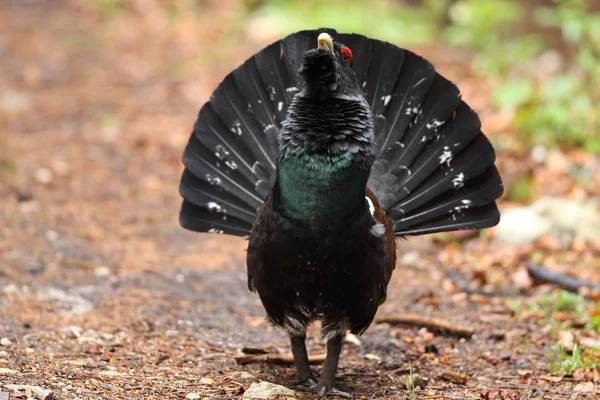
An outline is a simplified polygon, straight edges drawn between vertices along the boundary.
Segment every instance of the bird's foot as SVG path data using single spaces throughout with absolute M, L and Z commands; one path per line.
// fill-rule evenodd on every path
M 306 391 L 313 391 L 317 386 L 317 380 L 314 376 L 310 376 L 310 377 L 303 379 L 301 379 L 290 382 L 290 387 L 297 390 Z
M 353 399 L 354 397 L 350 394 L 336 389 L 332 387 L 330 389 L 324 386 L 319 389 L 318 390 L 318 394 L 317 399 L 322 399 L 328 396 L 338 396 L 343 397 L 349 399 Z

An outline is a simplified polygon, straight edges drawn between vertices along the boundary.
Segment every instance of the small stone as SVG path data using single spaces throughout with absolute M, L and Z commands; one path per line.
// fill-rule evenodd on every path
M 425 389 L 429 383 L 429 379 L 420 375 L 416 374 L 409 374 L 411 375 L 400 376 L 399 380 L 406 388 L 407 390 L 411 390 L 419 386 L 421 389 Z
M 175 337 L 179 335 L 179 331 L 177 330 L 168 330 L 165 332 L 165 336 L 168 337 Z
M 8 347 L 12 345 L 12 341 L 6 337 L 2 337 L 0 340 L 0 345 L 4 347 Z
M 35 177 L 37 181 L 43 184 L 47 184 L 51 182 L 53 179 L 53 174 L 49 169 L 45 168 L 39 168 L 35 173 Z
M 546 147 L 542 145 L 538 145 L 533 148 L 531 152 L 531 156 L 533 160 L 534 161 L 539 164 L 543 164 L 545 161 L 547 157 L 547 152 L 548 154 Z
M 116 377 L 125 376 L 126 374 L 111 370 L 106 370 L 108 371 L 101 371 L 97 374 L 104 376 L 105 377 Z
M 589 393 L 594 391 L 594 386 L 593 382 L 583 382 L 578 384 L 574 387 L 574 391 L 576 392 L 580 392 Z
M 19 373 L 20 372 L 12 369 L 6 368 L 0 368 L 0 376 L 3 375 L 14 375 Z
M 206 377 L 202 377 L 199 382 L 201 384 L 210 385 L 214 383 L 214 380 L 211 378 Z
M 8 357 L 8 352 L 3 350 L 1 351 L 0 352 L 0 357 Z
M 75 339 L 80 337 L 83 329 L 81 327 L 73 325 L 69 325 L 71 326 L 66 326 L 60 329 L 60 331 L 66 338 Z
M 502 360 L 507 361 L 505 360 L 510 360 L 511 356 L 511 354 L 509 353 L 500 353 L 499 356 L 500 360 Z
M 192 392 L 186 394 L 185 399 L 190 400 L 200 399 L 201 397 L 200 393 Z
M 250 380 L 255 379 L 255 376 L 245 371 L 237 371 L 232 373 L 231 378 L 235 380 Z
M 370 354 L 366 354 L 365 357 L 370 360 L 378 361 L 382 359 L 378 356 L 374 354 L 368 353 Z
M 415 251 L 411 251 L 405 254 L 404 254 L 400 257 L 399 264 L 403 266 L 412 266 L 416 265 L 419 259 L 419 254 Z
M 253 383 L 245 392 L 242 399 L 249 399 L 272 400 L 277 398 L 290 399 L 297 399 L 299 398 L 298 394 L 294 391 L 286 387 L 268 382 L 264 381 L 258 383 Z
M 98 277 L 107 277 L 111 275 L 112 273 L 110 269 L 108 267 L 104 266 L 100 266 L 94 269 L 94 275 Z

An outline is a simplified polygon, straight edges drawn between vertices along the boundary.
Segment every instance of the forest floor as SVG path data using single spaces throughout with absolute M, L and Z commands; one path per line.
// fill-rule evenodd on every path
M 199 108 L 226 73 L 277 36 L 254 28 L 251 20 L 241 29 L 237 20 L 241 5 L 232 0 L 206 2 L 204 11 L 170 18 L 153 2 L 133 1 L 130 9 L 108 9 L 89 5 L 112 2 L 63 1 L 7 1 L 0 4 L 0 361 L 0 393 L 9 384 L 36 385 L 53 391 L 55 399 L 149 399 L 238 398 L 254 382 L 265 381 L 286 385 L 295 377 L 292 366 L 267 363 L 239 364 L 236 360 L 246 348 L 289 354 L 287 335 L 267 323 L 258 297 L 246 289 L 245 239 L 191 233 L 178 226 L 180 158 Z M 547 285 L 534 285 L 525 269 L 533 254 L 551 271 L 573 273 L 582 280 L 600 282 L 598 244 L 576 238 L 566 244 L 549 237 L 516 247 L 500 243 L 492 230 L 477 236 L 443 235 L 398 241 L 400 258 L 380 315 L 416 314 L 475 331 L 471 339 L 461 339 L 420 328 L 375 324 L 356 342 L 344 345 L 337 386 L 358 398 L 483 399 L 592 399 L 600 396 L 600 377 L 594 352 L 578 348 L 598 342 L 598 298 L 591 292 L 578 297 Z M 534 174 L 539 194 L 578 198 L 597 195 L 597 186 L 573 182 L 560 168 L 590 161 L 588 156 L 574 150 L 548 166 L 533 166 L 513 135 L 506 134 L 511 116 L 498 114 L 489 106 L 490 86 L 468 72 L 469 57 L 455 50 L 413 49 L 431 59 L 440 72 L 458 84 L 466 101 L 479 113 L 492 140 L 501 136 L 505 147 L 499 149 L 498 161 L 506 183 L 525 172 Z M 406 389 L 401 380 L 412 372 L 430 379 L 426 388 Z M 324 353 L 316 326 L 309 331 L 309 353 Z

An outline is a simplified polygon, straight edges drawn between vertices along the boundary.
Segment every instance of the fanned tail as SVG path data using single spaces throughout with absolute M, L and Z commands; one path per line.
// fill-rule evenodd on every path
M 319 34 L 324 31 L 351 48 L 354 56 L 352 67 L 373 111 L 379 153 L 376 158 L 368 185 L 386 211 L 397 235 L 413 235 L 460 229 L 478 229 L 496 225 L 500 215 L 494 202 L 503 192 L 501 179 L 494 165 L 494 149 L 481 131 L 479 118 L 461 99 L 457 87 L 438 74 L 430 63 L 419 56 L 390 44 L 354 34 L 338 34 L 329 28 L 295 33 L 265 48 L 227 76 L 201 110 L 183 157 L 185 168 L 179 190 L 184 200 L 180 215 L 181 225 L 187 229 L 204 232 L 216 232 L 244 236 L 249 233 L 258 209 L 274 183 L 276 162 L 278 154 L 277 136 L 291 99 L 300 90 L 297 73 L 304 52 L 313 47 Z

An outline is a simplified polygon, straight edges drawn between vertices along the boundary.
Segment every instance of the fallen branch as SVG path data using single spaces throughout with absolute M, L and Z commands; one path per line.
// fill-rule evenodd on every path
M 235 357 L 236 362 L 241 365 L 244 365 L 254 363 L 259 363 L 279 365 L 293 365 L 294 362 L 293 355 L 285 354 L 279 354 L 271 353 L 269 354 L 251 355 L 247 355 Z M 326 354 L 317 354 L 319 355 L 309 356 L 309 363 L 314 365 L 318 364 L 322 364 L 325 360 Z
M 8 384 L 4 386 L 10 390 L 17 391 L 21 391 L 30 392 L 36 399 L 41 400 L 51 400 L 53 396 L 52 390 L 48 390 L 38 386 L 22 385 L 12 384 Z
M 586 282 L 582 280 L 562 274 L 552 272 L 545 268 L 539 265 L 529 264 L 527 267 L 527 272 L 536 283 L 549 283 L 554 284 L 566 290 L 574 292 L 578 292 L 579 289 L 584 288 L 589 288 L 600 292 L 600 285 Z
M 414 314 L 405 314 L 401 316 L 382 316 L 375 319 L 375 323 L 388 323 L 392 325 L 399 325 L 423 327 L 434 333 L 462 338 L 470 338 L 475 333 L 473 329 L 464 327 L 458 327 L 450 325 L 448 322 L 436 319 L 430 319 Z

